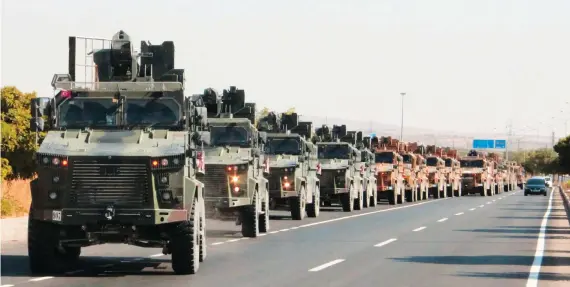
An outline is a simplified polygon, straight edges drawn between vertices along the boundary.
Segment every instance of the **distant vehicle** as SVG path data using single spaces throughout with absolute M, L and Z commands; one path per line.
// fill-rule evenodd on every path
M 530 194 L 542 194 L 545 196 L 547 195 L 548 185 L 547 187 L 547 182 L 544 177 L 533 177 L 529 179 L 528 179 L 525 186 L 524 195 L 527 196 Z
M 549 177 L 544 177 L 545 181 L 546 181 L 546 185 L 547 187 L 551 187 L 553 186 L 553 182 L 551 177 L 547 176 Z

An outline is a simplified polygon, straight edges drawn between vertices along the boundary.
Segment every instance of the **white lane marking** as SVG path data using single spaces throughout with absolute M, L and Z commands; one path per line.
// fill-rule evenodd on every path
M 114 265 L 115 264 L 106 264 L 104 265 L 100 265 L 96 267 L 105 268 L 110 267 Z
M 415 232 L 420 231 L 426 228 L 425 225 L 424 227 L 420 227 L 413 230 Z
M 447 218 L 443 218 L 437 221 L 438 222 L 443 222 L 449 219 Z
M 291 227 L 290 229 L 294 230 L 299 228 L 297 227 Z
M 444 200 L 448 200 L 452 198 L 447 197 L 449 198 L 445 198 L 436 200 L 432 200 L 414 204 L 398 207 L 381 210 L 374 211 L 358 214 L 342 217 L 323 221 L 317 222 L 312 223 L 299 226 L 297 227 L 299 228 L 313 226 L 328 223 L 347 219 L 359 217 L 374 214 L 390 211 L 395 210 L 408 208 L 421 205 L 426 204 L 437 202 Z
M 124 263 L 129 263 L 133 261 L 129 260 L 122 260 L 119 262 Z
M 165 255 L 161 253 L 162 254 L 157 254 L 151 255 L 148 257 L 160 257 Z M 213 245 L 216 244 L 215 242 Z
M 4 285 L 0 285 L 0 287 L 11 287 L 15 285 L 10 284 L 6 284 Z
M 471 211 L 475 210 L 477 208 L 470 208 L 472 209 L 468 209 Z
M 285 232 L 291 230 L 289 229 L 282 229 L 278 231 L 282 232 Z
M 262 234 L 258 234 L 258 237 L 265 236 L 268 234 L 264 233 Z
M 274 231 L 268 233 L 270 234 L 274 234 L 280 232 L 279 230 L 278 231 Z
M 454 214 L 457 216 L 465 214 L 463 213 L 465 212 L 462 212 Z
M 492 202 L 495 202 L 497 200 L 492 200 Z
M 73 271 L 67 272 L 64 274 L 68 275 L 71 275 L 79 273 L 84 272 L 84 270 L 77 270 Z M 2 287 L 1 285 L 0 287 Z
M 538 286 L 538 280 L 542 262 L 543 260 L 545 244 L 545 238 L 546 228 L 551 211 L 554 192 L 551 192 L 547 209 L 543 217 L 540 230 L 538 236 L 536 251 L 531 269 L 528 278 L 526 286 L 531 287 Z
M 373 246 L 376 247 L 381 247 L 388 244 L 393 242 L 397 240 L 396 238 L 392 238 L 392 239 L 387 240 L 383 242 L 379 243 Z
M 51 276 L 47 276 L 45 277 L 34 278 L 27 281 L 31 282 L 36 282 L 45 280 L 55 278 Z
M 487 202 L 487 204 L 491 204 L 491 202 Z
M 313 268 L 308 270 L 310 272 L 315 272 L 320 271 L 324 269 L 334 265 L 342 262 L 346 260 L 343 259 L 337 259 L 319 266 Z
M 226 242 L 230 243 L 231 242 L 236 242 L 240 240 L 240 238 L 235 239 L 227 240 Z
M 484 207 L 484 205 L 480 205 L 479 207 L 482 208 L 480 207 Z
M 133 261 L 140 261 L 146 259 L 144 258 L 137 258 L 133 259 Z

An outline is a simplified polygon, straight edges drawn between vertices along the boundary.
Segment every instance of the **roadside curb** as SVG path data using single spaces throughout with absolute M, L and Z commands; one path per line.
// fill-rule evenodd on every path
M 569 222 L 570 224 L 570 199 L 566 193 L 564 191 L 563 187 L 559 186 L 559 191 L 563 200 L 564 210 L 565 208 L 566 214 Z

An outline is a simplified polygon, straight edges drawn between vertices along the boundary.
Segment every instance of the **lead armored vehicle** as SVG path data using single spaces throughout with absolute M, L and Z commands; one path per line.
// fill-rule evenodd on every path
M 490 176 L 487 167 L 487 162 L 482 154 L 481 154 L 475 150 L 470 150 L 467 156 L 459 158 L 462 171 L 462 182 L 464 194 L 473 194 L 477 193 L 483 196 L 487 196 L 489 192 L 491 192 Z
M 319 179 L 320 183 L 321 201 L 326 206 L 330 206 L 334 202 L 340 202 L 344 212 L 352 212 L 354 209 L 359 210 L 363 208 L 363 200 L 362 179 L 359 168 L 355 163 L 360 161 L 360 153 L 355 147 L 356 142 L 353 136 L 347 136 L 346 125 L 339 126 L 335 125 L 331 131 L 328 126 L 324 125 L 320 128 L 316 129 L 316 136 L 312 139 L 317 146 L 318 156 L 321 172 Z
M 255 120 L 255 103 L 245 103 L 245 91 L 232 86 L 220 96 L 214 89 L 206 89 L 203 95 L 194 95 L 197 105 L 204 105 L 208 112 L 208 130 L 201 133 L 206 158 L 205 162 L 207 173 L 199 178 L 207 187 L 205 194 L 206 210 L 208 218 L 224 220 L 235 220 L 236 224 L 241 226 L 242 236 L 255 238 L 261 233 L 269 231 L 269 204 L 268 181 L 264 176 L 269 174 L 269 168 L 268 159 L 262 153 L 265 140 L 262 133 L 259 133 L 253 124 Z
M 317 148 L 310 140 L 312 136 L 312 122 L 299 122 L 297 113 L 287 114 L 283 113 L 279 117 L 274 113 L 270 113 L 258 121 L 257 126 L 258 130 L 265 133 L 266 141 L 264 153 L 268 159 L 271 173 L 268 177 L 269 185 L 270 209 L 278 209 L 286 207 L 291 213 L 292 219 L 301 220 L 307 215 L 311 217 L 318 217 L 320 210 L 319 174 L 317 156 Z
M 399 152 L 398 142 L 390 137 L 383 137 L 379 138 L 375 136 L 371 138 L 375 159 L 375 163 L 377 171 L 377 190 L 379 199 L 387 199 L 390 205 L 403 204 L 405 200 L 404 162 L 402 157 Z
M 129 36 L 121 30 L 110 40 L 69 37 L 69 74 L 55 74 L 52 81 L 55 92 L 54 98 L 37 98 L 32 101 L 31 130 L 48 132 L 36 153 L 38 177 L 31 182 L 31 202 L 28 225 L 28 251 L 30 268 L 33 273 L 63 272 L 77 260 L 83 247 L 108 243 L 123 243 L 143 247 L 162 247 L 165 254 L 172 254 L 172 269 L 179 274 L 195 274 L 206 255 L 203 183 L 195 178 L 203 172 L 204 155 L 197 146 L 197 131 L 207 121 L 205 109 L 194 107 L 184 95 L 184 69 L 174 69 L 174 42 L 168 41 L 156 46 L 141 41 L 140 53 L 134 53 Z M 106 48 L 80 55 L 79 43 L 86 47 L 102 46 Z M 95 80 L 80 78 L 78 72 L 94 68 Z M 76 57 L 92 65 L 77 69 Z

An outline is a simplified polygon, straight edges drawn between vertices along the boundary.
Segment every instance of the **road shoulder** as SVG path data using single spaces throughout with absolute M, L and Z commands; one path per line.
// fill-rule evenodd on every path
M 552 209 L 546 230 L 547 237 L 543 263 L 539 277 L 539 286 L 557 287 L 570 286 L 570 226 L 564 205 L 562 195 L 559 191 L 555 191 Z

